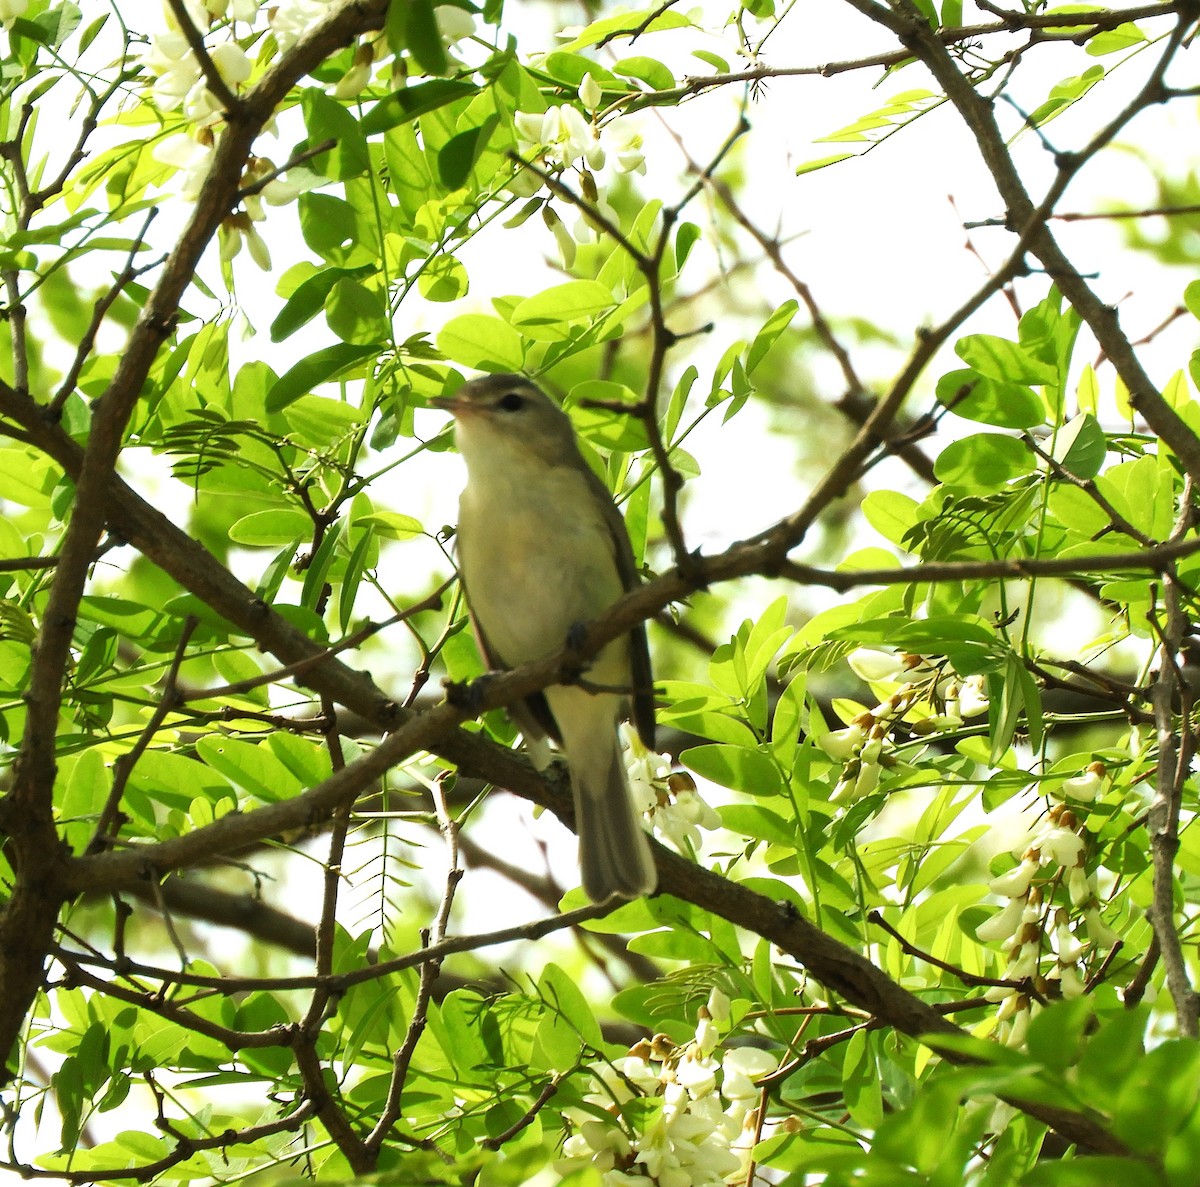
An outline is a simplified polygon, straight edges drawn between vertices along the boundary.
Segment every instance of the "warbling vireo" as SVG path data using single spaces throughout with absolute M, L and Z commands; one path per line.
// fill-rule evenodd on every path
M 601 614 L 638 580 L 626 527 L 607 489 L 582 458 L 569 417 L 530 381 L 517 374 L 495 374 L 469 381 L 453 397 L 432 401 L 455 416 L 458 448 L 467 465 L 468 479 L 460 500 L 457 559 L 484 661 L 492 668 L 515 667 L 562 649 L 574 627 Z M 654 891 L 657 876 L 647 839 L 631 803 L 617 726 L 631 702 L 635 724 L 647 747 L 655 745 L 652 677 L 644 628 L 606 644 L 589 666 L 580 685 L 554 685 L 509 709 L 530 744 L 548 735 L 560 745 L 566 757 L 573 789 L 583 888 L 595 902 L 616 894 L 631 898 Z

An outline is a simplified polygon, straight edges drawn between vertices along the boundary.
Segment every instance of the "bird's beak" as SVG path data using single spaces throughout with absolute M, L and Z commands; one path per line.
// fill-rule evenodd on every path
M 457 394 L 449 397 L 430 397 L 429 402 L 432 406 L 449 413 L 457 420 L 477 414 L 483 410 L 475 403 Z

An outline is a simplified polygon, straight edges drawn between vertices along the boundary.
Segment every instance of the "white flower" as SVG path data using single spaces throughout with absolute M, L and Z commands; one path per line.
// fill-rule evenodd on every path
M 222 42 L 210 51 L 209 56 L 222 80 L 232 88 L 248 80 L 252 72 L 252 64 L 248 56 L 240 46 L 233 42 Z
M 152 151 L 152 158 L 164 164 L 174 166 L 178 171 L 176 181 L 180 196 L 189 201 L 195 201 L 211 168 L 213 148 L 211 140 L 199 140 L 184 133 L 178 133 L 167 137 L 155 145 Z
M 989 890 L 1000 897 L 1021 898 L 1027 893 L 1031 882 L 1039 867 L 1037 861 L 1027 857 L 1014 869 L 989 881 Z
M 720 817 L 694 788 L 673 788 L 671 802 L 657 806 L 651 814 L 653 827 L 680 850 L 700 848 L 701 840 L 701 829 L 711 830 L 720 827 Z
M 595 113 L 602 99 L 602 90 L 590 72 L 585 75 L 580 84 L 578 91 L 580 101 L 587 111 Z
M 575 107 L 567 105 L 555 105 L 543 113 L 516 112 L 514 123 L 522 139 L 532 145 L 540 145 L 546 147 L 549 158 L 563 165 L 569 165 L 585 155 L 596 143 L 596 134 L 591 124 Z
M 676 1071 L 678 1083 L 684 1087 L 693 1099 L 707 1095 L 715 1090 L 718 1065 L 711 1057 L 694 1058 L 686 1057 L 681 1059 Z
M 771 1053 L 755 1047 L 739 1047 L 730 1049 L 725 1053 L 722 1063 L 723 1072 L 722 1095 L 731 1101 L 757 1098 L 760 1090 L 752 1081 L 776 1070 L 779 1062 Z
M 323 185 L 324 179 L 311 171 L 300 167 L 293 167 L 281 175 L 274 178 L 266 184 L 260 192 L 260 196 L 268 205 L 275 206 L 285 205 L 295 200 L 301 194 Z
M 1102 762 L 1093 762 L 1078 776 L 1066 780 L 1062 786 L 1062 795 L 1066 798 L 1087 803 L 1094 802 L 1102 789 L 1107 769 Z
M 1077 865 L 1069 868 L 1067 874 L 1067 882 L 1069 897 L 1072 905 L 1078 907 L 1094 898 L 1094 887 L 1091 879 L 1082 865 Z
M 1004 941 L 1015 935 L 1021 924 L 1024 910 L 1024 898 L 1014 896 L 1003 909 L 976 929 L 976 937 L 983 942 Z
M 442 5 L 434 8 L 434 17 L 440 34 L 448 46 L 473 35 L 475 31 L 475 21 L 473 16 L 463 9 L 453 5 Z
M 711 1055 L 719 1040 L 719 1035 L 717 1027 L 711 1016 L 708 1016 L 707 1011 L 703 1011 L 698 1020 L 695 1033 L 694 1042 L 696 1050 L 703 1056 Z
M 219 228 L 218 238 L 221 258 L 227 263 L 239 254 L 243 240 L 251 257 L 262 270 L 268 271 L 272 268 L 268 247 L 247 214 L 235 214 L 225 218 Z
M 1063 997 L 1068 1000 L 1083 996 L 1086 987 L 1075 964 L 1060 964 L 1049 974 L 1049 978 L 1059 980 Z
M 851 652 L 847 658 L 847 663 L 853 672 L 866 682 L 871 683 L 893 680 L 905 670 L 906 666 L 904 660 L 893 652 L 871 648 L 860 647 Z
M 1084 847 L 1084 840 L 1070 829 L 1057 825 L 1047 830 L 1036 838 L 1035 843 L 1042 853 L 1051 857 L 1060 865 L 1066 867 L 1076 866 Z
M 551 205 L 547 204 L 542 207 L 542 215 L 544 223 L 551 231 L 557 244 L 564 269 L 570 270 L 575 261 L 577 248 L 577 238 L 566 226 Z
M 830 796 L 830 802 L 837 803 L 857 801 L 874 791 L 879 781 L 881 769 L 878 764 L 868 763 L 858 764 L 852 762 Z
M 1055 941 L 1059 963 L 1075 965 L 1086 950 L 1087 945 L 1080 941 L 1070 930 L 1064 912 L 1055 929 Z
M 1101 920 L 1098 907 L 1094 905 L 1083 908 L 1089 938 L 1098 948 L 1111 949 L 1119 942 L 1120 937 Z
M 350 100 L 358 97 L 366 88 L 370 82 L 372 66 L 371 61 L 361 62 L 356 60 L 334 87 L 332 94 L 334 98 L 342 100 Z
M 29 0 L 0 0 L 0 24 L 6 29 L 11 29 L 17 18 L 23 16 L 27 9 Z
M 270 24 L 280 50 L 286 52 L 316 24 L 326 16 L 329 10 L 329 0 L 279 0 L 278 4 L 269 10 Z
M 964 719 L 979 715 L 988 711 L 990 703 L 984 676 L 979 673 L 966 678 L 960 690 L 959 699 L 959 713 Z
M 886 731 L 882 725 L 875 725 L 870 731 L 860 753 L 861 761 L 865 764 L 877 764 L 883 752 L 887 736 Z
M 201 71 L 186 39 L 180 31 L 173 29 L 153 35 L 143 59 L 145 66 L 156 77 L 151 91 L 155 102 L 163 109 L 172 110 L 179 107 L 185 97 L 201 78 Z
M 711 989 L 707 1004 L 707 1009 L 711 1017 L 718 1022 L 726 1022 L 730 1016 L 730 998 L 719 988 L 715 986 Z
M 669 755 L 653 752 L 643 744 L 636 730 L 627 721 L 619 727 L 625 755 L 625 764 L 631 796 L 639 811 L 644 812 L 650 811 L 668 791 L 668 780 L 671 773 L 671 760 Z
M 826 754 L 835 759 L 843 761 L 848 758 L 862 745 L 866 738 L 866 730 L 862 725 L 855 723 L 843 729 L 827 732 L 816 739 L 817 744 Z
M 606 150 L 615 158 L 615 167 L 618 172 L 645 172 L 644 140 L 637 120 L 631 116 L 621 116 L 607 121 L 600 133 Z
M 1009 1032 L 1004 1041 L 1005 1045 L 1011 1048 L 1021 1047 L 1024 1043 L 1028 1029 L 1031 1010 L 1026 1009 L 1018 1012 L 1014 1015 Z
M 1020 981 L 1030 978 L 1035 975 L 1038 969 L 1040 953 L 1037 941 L 1021 945 L 1013 954 L 1003 979 L 1010 981 Z

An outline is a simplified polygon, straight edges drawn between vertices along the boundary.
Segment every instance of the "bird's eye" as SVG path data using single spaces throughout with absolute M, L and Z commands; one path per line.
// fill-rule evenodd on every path
M 520 410 L 526 405 L 526 398 L 515 392 L 508 392 L 498 400 L 497 407 L 502 410 L 508 412 L 515 412 Z

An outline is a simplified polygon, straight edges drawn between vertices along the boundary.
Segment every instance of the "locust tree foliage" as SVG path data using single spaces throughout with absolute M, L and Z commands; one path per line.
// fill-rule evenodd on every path
M 1193 1184 L 1200 1154 L 1195 729 L 1199 482 L 1196 6 L 1180 2 L 1120 8 L 895 0 L 567 6 L 482 0 L 0 1 L 0 833 L 0 1033 L 5 1171 L 70 1183 L 352 1181 L 654 1187 L 718 1184 Z M 525 372 L 561 401 L 624 513 L 645 582 L 546 661 L 484 679 L 453 568 L 453 435 L 429 401 L 494 370 Z M 661 754 L 628 739 L 629 780 L 656 840 L 659 893 L 633 903 L 589 905 L 576 886 L 564 776 L 530 764 L 502 708 L 553 681 L 585 679 L 589 655 L 642 620 L 651 622 Z

